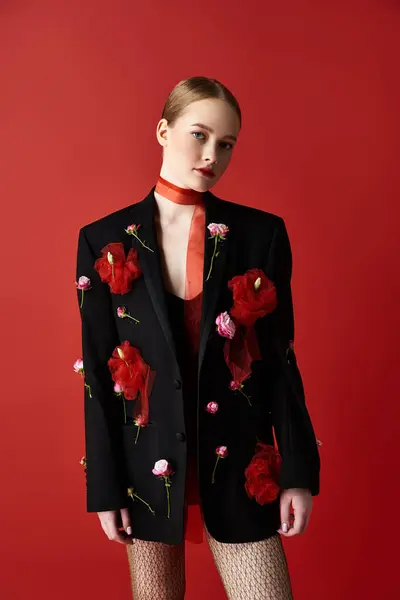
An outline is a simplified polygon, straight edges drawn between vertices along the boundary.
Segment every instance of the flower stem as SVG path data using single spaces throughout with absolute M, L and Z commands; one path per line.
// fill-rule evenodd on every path
M 212 476 L 212 482 L 213 484 L 215 480 L 214 477 L 217 465 L 220 457 L 218 456 L 220 455 L 217 455 L 217 459 L 215 464 Z
M 216 252 L 218 239 L 218 235 L 215 236 L 215 241 L 213 254 L 211 260 L 210 267 L 208 275 L 206 279 L 207 282 L 210 277 L 210 276 L 213 264 L 214 257 Z
M 138 323 L 141 322 L 128 314 L 125 314 L 125 318 L 126 317 L 130 318 Z
M 251 404 L 249 396 L 247 396 L 239 387 L 239 392 L 246 397 L 250 406 L 252 406 L 252 404 Z
M 141 428 L 138 424 L 137 429 L 138 427 L 137 434 L 135 440 L 135 445 L 137 442 L 140 431 Z
M 170 518 L 170 499 L 169 490 L 170 484 L 168 480 L 168 477 L 165 477 L 165 484 L 167 495 L 168 509 L 167 518 Z
M 85 382 L 85 387 L 88 389 L 89 397 L 92 398 L 91 389 L 90 385 L 86 383 Z
M 154 252 L 154 250 L 145 245 L 139 237 L 134 233 L 133 234 L 140 243 L 141 243 L 143 247 L 148 249 L 153 252 Z
M 82 308 L 83 304 L 84 295 L 84 291 L 82 288 L 81 292 L 82 291 L 81 299 L 80 308 Z
M 139 496 L 135 493 L 133 493 L 133 495 L 145 504 L 154 515 L 155 513 L 155 512 L 147 502 L 146 502 Z
M 112 279 L 114 279 L 114 264 L 113 263 L 111 264 L 112 270 Z

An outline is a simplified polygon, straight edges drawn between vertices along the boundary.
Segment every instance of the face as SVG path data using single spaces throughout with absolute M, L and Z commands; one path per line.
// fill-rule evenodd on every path
M 157 126 L 157 139 L 163 147 L 163 160 L 160 175 L 175 185 L 199 191 L 205 191 L 215 185 L 227 168 L 231 158 L 232 154 L 240 128 L 239 118 L 227 102 L 219 99 L 209 98 L 193 102 L 184 110 L 171 128 L 165 119 L 161 119 Z M 197 171 L 200 167 L 213 169 L 214 177 L 207 177 Z

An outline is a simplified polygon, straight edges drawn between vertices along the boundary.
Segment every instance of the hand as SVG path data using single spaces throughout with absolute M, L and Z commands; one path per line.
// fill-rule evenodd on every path
M 109 540 L 128 545 L 133 543 L 132 536 L 132 531 L 129 512 L 128 508 L 122 508 L 119 510 L 103 511 L 97 513 L 103 529 Z M 120 532 L 118 527 L 121 527 L 121 523 L 122 521 L 122 526 L 125 531 Z
M 291 488 L 282 490 L 280 498 L 280 504 L 281 526 L 277 531 L 286 537 L 291 537 L 305 532 L 311 515 L 312 507 L 312 495 L 310 490 L 305 488 Z M 293 515 L 290 512 L 290 506 L 291 504 L 294 512 L 294 523 L 289 520 L 293 519 Z M 287 531 L 283 531 L 282 527 L 285 522 L 288 527 Z

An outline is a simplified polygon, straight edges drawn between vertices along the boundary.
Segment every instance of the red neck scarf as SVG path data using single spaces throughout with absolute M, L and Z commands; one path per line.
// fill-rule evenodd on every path
M 182 188 L 166 180 L 159 175 L 154 191 L 164 197 L 178 204 L 195 205 L 201 203 L 203 199 L 203 192 L 199 192 L 188 188 Z

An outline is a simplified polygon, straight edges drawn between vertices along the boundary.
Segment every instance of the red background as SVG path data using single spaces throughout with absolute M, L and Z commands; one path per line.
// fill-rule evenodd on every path
M 296 600 L 352 600 L 356 598 L 395 597 L 399 441 L 398 376 L 399 218 L 399 3 L 392 0 L 214 2 L 48 1 L 2 1 L 0 5 L 0 96 L 2 235 L 2 391 L 1 596 L 5 600 L 27 597 L 45 599 L 131 598 L 125 547 L 107 540 L 95 515 L 85 513 L 84 473 L 78 461 L 83 453 L 83 384 L 71 367 L 80 354 L 80 321 L 74 282 L 78 227 L 143 198 L 154 184 L 161 165 L 161 149 L 154 134 L 167 94 L 179 80 L 196 74 L 218 78 L 235 93 L 243 110 L 243 126 L 231 166 L 213 191 L 221 197 L 277 213 L 285 218 L 292 244 L 297 356 L 317 437 L 322 441 L 321 495 L 314 500 L 312 517 L 306 535 L 284 540 Z M 187 547 L 188 600 L 225 597 L 207 545 Z

